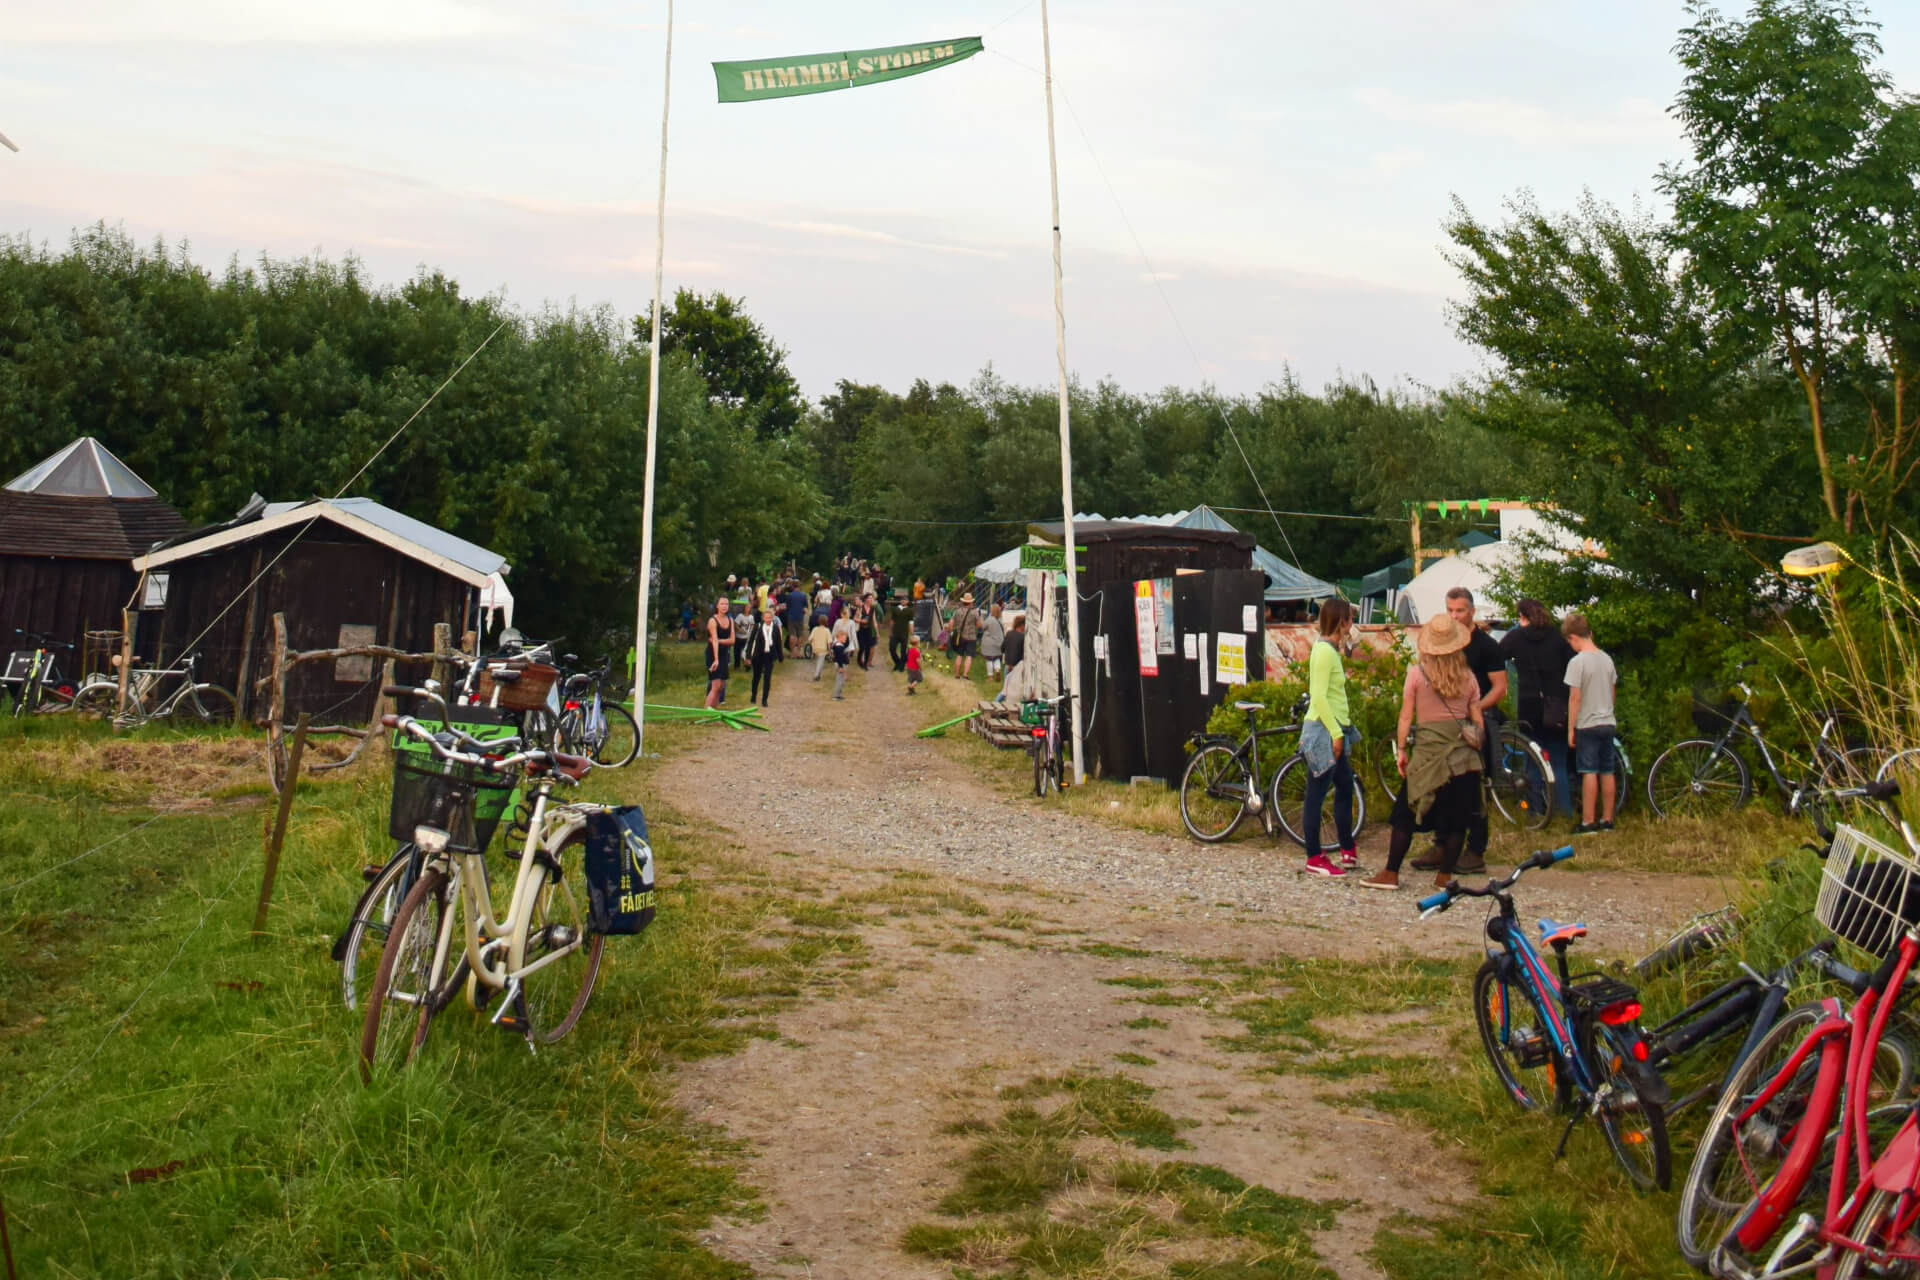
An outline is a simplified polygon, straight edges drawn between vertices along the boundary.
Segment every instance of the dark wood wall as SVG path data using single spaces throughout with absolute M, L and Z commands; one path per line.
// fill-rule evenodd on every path
M 267 716 L 267 694 L 249 687 L 271 671 L 274 613 L 284 613 L 292 650 L 341 648 L 343 627 L 370 628 L 372 642 L 414 652 L 431 651 L 435 623 L 448 623 L 457 640 L 471 614 L 475 591 L 464 583 L 396 551 L 327 523 L 318 523 L 274 563 L 298 529 L 287 529 L 172 565 L 167 608 L 142 614 L 136 632 L 136 654 L 146 661 L 174 662 L 202 630 L 200 676 L 240 693 L 247 686 L 246 714 L 257 722 Z M 326 661 L 298 666 L 288 680 L 288 720 L 303 711 L 326 723 L 365 723 L 376 709 L 382 664 L 375 660 L 363 676 Z M 403 681 L 425 677 L 427 668 L 402 666 L 398 674 Z M 250 592 L 246 586 L 264 567 L 268 571 Z
M 61 660 L 62 670 L 74 677 L 85 630 L 120 630 L 122 610 L 134 588 L 135 576 L 128 561 L 0 555 L 0 652 L 17 648 L 15 629 L 43 633 L 75 646 L 74 658 Z

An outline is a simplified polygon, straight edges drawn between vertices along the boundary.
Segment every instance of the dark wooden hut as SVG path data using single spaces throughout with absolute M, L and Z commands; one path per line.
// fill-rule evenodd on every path
M 145 663 L 172 663 L 188 652 L 200 653 L 199 676 L 233 690 L 243 716 L 258 722 L 268 711 L 255 683 L 271 671 L 274 614 L 286 615 L 289 647 L 296 651 L 379 645 L 415 652 L 432 651 L 436 623 L 448 623 L 456 640 L 473 627 L 483 598 L 502 582 L 508 567 L 502 556 L 363 497 L 252 505 L 233 521 L 182 537 L 137 560 L 145 608 L 135 629 L 134 650 Z M 382 664 L 361 657 L 301 665 L 288 680 L 288 717 L 305 710 L 322 722 L 363 723 L 374 713 Z M 402 679 L 423 677 L 427 671 L 402 668 Z
M 82 437 L 8 483 L 0 492 L 0 649 L 15 649 L 15 629 L 45 634 L 80 649 L 87 629 L 118 631 L 137 576 L 131 562 L 159 542 L 183 532 L 187 523 L 152 488 L 94 438 Z

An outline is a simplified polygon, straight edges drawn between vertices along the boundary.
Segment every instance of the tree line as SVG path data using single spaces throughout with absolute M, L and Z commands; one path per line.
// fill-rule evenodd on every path
M 1257 395 L 1075 383 L 1071 398 L 1076 508 L 1117 517 L 1211 504 L 1276 553 L 1322 579 L 1354 578 L 1407 554 L 1406 503 L 1435 498 L 1534 497 L 1608 556 L 1533 565 L 1513 588 L 1583 608 L 1620 644 L 1699 666 L 1701 626 L 1747 628 L 1773 607 L 1763 572 L 1793 541 L 1831 535 L 1863 553 L 1913 527 L 1920 440 L 1920 108 L 1879 70 L 1874 26 L 1848 0 L 1761 0 L 1735 18 L 1696 1 L 1675 50 L 1687 74 L 1674 110 L 1693 154 L 1656 175 L 1672 214 L 1621 211 L 1593 198 L 1562 212 L 1517 197 L 1491 219 L 1456 203 L 1445 227 L 1462 288 L 1451 319 L 1490 370 L 1445 388 L 1383 388 L 1361 377 L 1310 390 L 1284 369 Z M 399 288 L 370 283 L 356 261 L 267 260 L 207 271 L 181 246 L 141 246 L 102 224 L 58 250 L 17 238 L 0 244 L 0 467 L 13 474 L 82 433 L 100 437 L 195 522 L 227 518 L 255 491 L 275 500 L 335 493 L 476 348 L 480 352 L 351 488 L 502 552 L 533 627 L 580 636 L 629 627 L 635 589 L 650 320 L 591 310 L 521 312 L 426 268 Z M 907 577 L 953 575 L 1023 539 L 1026 523 L 1060 516 L 1055 390 L 1011 385 L 987 368 L 964 386 L 922 380 L 901 391 L 844 381 L 814 401 L 802 396 L 778 343 L 734 296 L 680 292 L 663 316 L 656 551 L 664 592 L 701 593 L 729 573 L 858 552 Z M 1472 516 L 1426 525 L 1428 539 L 1464 532 Z

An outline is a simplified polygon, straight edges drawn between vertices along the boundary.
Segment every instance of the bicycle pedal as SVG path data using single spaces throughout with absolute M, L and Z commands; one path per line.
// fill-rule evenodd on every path
M 361 873 L 364 881 L 370 883 L 376 880 L 384 869 L 382 865 L 369 864 L 364 866 Z

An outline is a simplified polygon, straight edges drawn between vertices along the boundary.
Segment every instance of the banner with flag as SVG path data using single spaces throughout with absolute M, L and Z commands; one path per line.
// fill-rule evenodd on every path
M 981 37 L 965 37 L 912 45 L 736 62 L 713 62 L 721 103 L 742 102 L 819 93 L 900 79 L 956 63 L 984 50 Z

